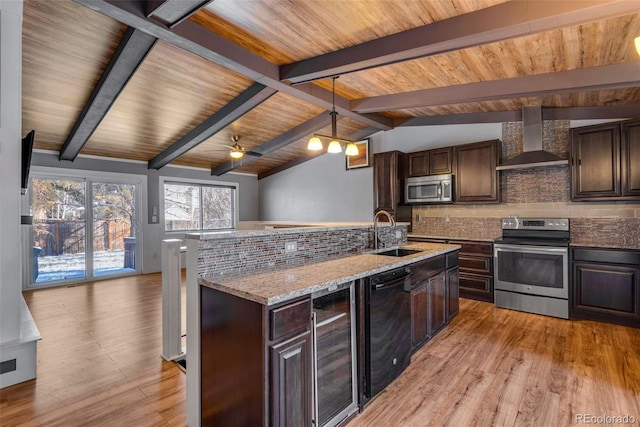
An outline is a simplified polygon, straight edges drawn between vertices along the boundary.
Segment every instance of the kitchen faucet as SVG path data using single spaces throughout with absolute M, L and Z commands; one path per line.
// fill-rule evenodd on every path
M 395 226 L 395 221 L 389 212 L 388 212 L 384 210 L 380 210 L 376 213 L 375 213 L 373 222 L 374 224 L 374 249 L 378 250 L 378 229 L 377 231 L 379 218 L 382 215 L 386 215 L 388 219 L 391 226 Z

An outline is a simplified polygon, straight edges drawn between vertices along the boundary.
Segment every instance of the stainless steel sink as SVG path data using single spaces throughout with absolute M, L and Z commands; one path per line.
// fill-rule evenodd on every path
M 398 249 L 394 249 L 381 252 L 373 253 L 376 255 L 380 255 L 398 257 L 402 257 L 422 252 L 421 250 L 408 249 L 400 248 L 396 248 Z

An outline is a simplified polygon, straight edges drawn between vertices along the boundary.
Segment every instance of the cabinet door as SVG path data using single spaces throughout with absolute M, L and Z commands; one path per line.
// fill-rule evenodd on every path
M 452 147 L 446 147 L 446 148 L 430 150 L 428 158 L 429 163 L 428 168 L 431 175 L 443 174 L 447 174 L 452 173 L 452 163 L 453 151 Z
M 479 142 L 455 147 L 455 163 L 456 167 L 455 184 L 456 191 L 455 196 L 455 201 L 461 203 L 480 202 L 499 202 L 500 194 L 497 166 L 499 161 L 500 151 L 498 140 Z
M 459 311 L 459 280 L 458 267 L 449 269 L 446 273 L 447 295 L 447 307 L 446 314 L 447 322 L 456 315 Z
M 414 349 L 424 342 L 428 337 L 428 330 L 427 326 L 428 320 L 428 304 L 427 283 L 425 282 L 424 284 L 415 288 L 411 292 L 411 316 L 412 320 L 411 324 L 412 338 L 412 348 Z
M 374 193 L 375 211 L 382 210 L 386 210 L 394 214 L 399 204 L 403 202 L 401 199 L 402 193 L 400 186 L 400 177 L 399 172 L 404 166 L 404 154 L 395 150 L 390 152 L 378 153 L 374 155 Z
M 446 278 L 444 271 L 428 280 L 428 297 L 429 311 L 428 336 L 433 337 L 446 323 L 446 307 L 447 303 L 446 292 Z
M 620 124 L 613 124 L 597 125 L 573 129 L 571 136 L 571 194 L 572 200 L 598 200 L 621 196 L 620 176 Z
M 636 265 L 625 265 L 603 264 L 588 262 L 574 262 L 573 275 L 573 289 L 572 316 L 624 324 L 640 327 L 640 267 Z
M 310 426 L 312 422 L 312 399 L 311 392 L 312 388 L 311 373 L 311 334 L 307 332 L 296 337 L 277 345 L 270 347 L 271 369 L 271 402 L 272 412 L 271 425 L 280 427 L 291 426 Z
M 622 132 L 623 137 L 622 156 L 622 195 L 626 197 L 640 197 L 640 122 L 623 123 Z
M 421 151 L 421 152 L 408 153 L 408 177 L 414 177 L 425 176 L 430 174 L 429 165 L 429 151 Z

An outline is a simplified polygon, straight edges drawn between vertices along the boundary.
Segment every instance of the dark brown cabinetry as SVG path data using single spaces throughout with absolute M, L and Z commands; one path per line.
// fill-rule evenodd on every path
M 310 425 L 312 417 L 311 400 L 311 347 L 310 332 L 306 332 L 298 336 L 279 344 L 270 346 L 271 374 L 272 426 L 301 426 Z
M 458 311 L 459 301 L 458 281 L 457 252 L 455 252 L 416 263 L 411 266 L 412 273 L 411 278 L 412 287 L 411 292 L 411 313 L 412 349 L 415 351 L 441 330 Z
M 411 210 L 409 206 L 403 205 L 404 200 L 403 183 L 406 158 L 405 154 L 399 151 L 389 151 L 391 152 L 378 153 L 374 154 L 373 166 L 374 170 L 374 212 L 381 210 L 386 210 L 393 216 L 396 221 L 410 222 L 411 218 Z
M 312 419 L 311 336 L 311 301 L 306 299 L 270 310 L 270 323 L 269 327 L 272 340 L 269 347 L 270 368 L 271 426 L 310 425 Z
M 471 144 L 467 144 L 454 147 L 455 199 L 455 203 L 492 202 L 500 202 L 499 174 L 496 168 L 500 160 L 500 140 L 491 140 Z
M 311 318 L 311 300 L 307 298 L 272 308 L 265 307 L 261 304 L 203 286 L 200 290 L 201 302 L 201 404 L 202 425 L 234 425 L 309 426 L 312 422 Z
M 428 326 L 429 336 L 432 337 L 446 324 L 447 320 L 446 314 L 447 298 L 447 294 L 446 275 L 444 271 L 429 279 L 428 284 L 429 306 Z
M 631 326 L 640 327 L 640 251 L 590 248 L 574 248 L 572 252 L 573 266 L 571 317 L 601 321 Z
M 452 173 L 452 165 L 453 151 L 452 147 L 446 147 L 437 149 L 423 151 L 411 153 L 407 155 L 408 159 L 408 177 L 414 177 L 432 175 L 445 174 Z
M 571 136 L 571 199 L 577 201 L 622 200 L 640 200 L 640 122 L 636 121 L 595 125 L 572 129 Z
M 452 240 L 447 243 L 461 245 L 459 252 L 459 278 L 460 296 L 463 297 L 490 302 L 494 302 L 493 275 L 493 242 L 471 241 L 464 241 Z
M 446 274 L 447 292 L 447 301 L 446 312 L 447 320 L 450 321 L 454 316 L 458 314 L 459 310 L 459 267 L 455 267 L 447 270 Z

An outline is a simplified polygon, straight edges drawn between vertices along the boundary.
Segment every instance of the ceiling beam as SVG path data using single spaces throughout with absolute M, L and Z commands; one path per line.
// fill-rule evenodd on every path
M 195 54 L 264 85 L 328 110 L 332 109 L 331 92 L 319 87 L 297 87 L 280 81 L 279 67 L 261 57 L 189 20 L 184 21 L 174 28 L 170 29 L 147 17 L 138 3 L 132 0 L 73 0 L 76 2 L 125 24 L 150 34 L 173 45 Z M 336 95 L 336 111 L 341 115 L 382 130 L 390 130 L 394 121 L 389 117 L 379 114 L 360 115 L 349 109 L 349 99 Z
M 399 119 L 394 120 L 396 127 L 419 126 L 444 125 L 461 124 L 490 123 L 497 123 L 519 121 L 523 120 L 521 111 L 500 111 L 498 112 L 483 112 L 443 115 L 423 116 Z
M 274 89 L 265 86 L 259 83 L 255 83 L 235 98 L 190 131 L 166 149 L 149 161 L 148 166 L 149 169 L 159 169 L 206 140 L 228 126 L 236 120 L 244 115 L 276 93 Z
M 297 141 L 323 128 L 331 123 L 331 119 L 330 114 L 322 113 L 283 133 L 256 147 L 252 147 L 251 150 L 265 155 L 270 153 Z M 231 160 L 211 169 L 211 175 L 219 176 L 232 170 L 246 165 L 258 159 L 257 156 L 249 159 L 243 158 L 242 163 Z
M 154 44 L 157 38 L 135 29 L 130 26 L 125 32 L 120 42 L 88 100 L 81 112 L 62 148 L 59 155 L 59 160 L 68 160 L 73 161 L 106 115 L 112 105 Z
M 350 101 L 352 110 L 362 113 L 366 113 L 433 106 L 488 101 L 493 100 L 542 96 L 554 94 L 580 92 L 640 86 L 640 61 L 551 73 L 525 76 L 500 80 L 487 81 L 386 95 L 360 99 Z
M 314 80 L 323 79 L 338 75 L 462 49 L 589 22 L 637 13 L 639 9 L 637 1 L 609 0 L 576 1 L 555 1 L 521 0 L 507 2 L 473 12 L 460 15 L 328 53 L 279 67 L 281 80 L 294 84 Z
M 609 105 L 603 106 L 581 107 L 553 108 L 542 108 L 542 116 L 543 120 L 578 120 L 601 119 L 628 119 L 640 117 L 640 104 L 626 105 Z
M 146 16 L 157 20 L 170 28 L 172 28 L 179 24 L 212 1 L 213 0 L 147 0 Z
M 489 123 L 498 123 L 522 121 L 522 110 L 512 111 L 484 112 L 416 117 L 395 120 L 396 127 L 464 124 Z M 627 119 L 640 117 L 640 104 L 634 104 L 632 105 L 618 105 L 583 107 L 542 108 L 542 116 L 543 120 L 578 120 L 601 119 Z
M 300 157 L 294 159 L 288 162 L 258 174 L 258 180 L 262 179 L 298 165 L 328 153 L 322 149 L 321 151 L 311 151 Z M 366 138 L 379 131 L 378 129 L 372 127 L 368 127 L 350 135 L 346 138 L 353 141 L 357 141 Z

